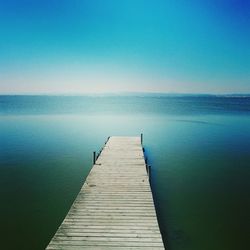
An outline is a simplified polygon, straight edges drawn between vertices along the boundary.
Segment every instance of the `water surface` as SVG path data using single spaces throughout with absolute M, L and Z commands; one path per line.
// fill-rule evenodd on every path
M 144 144 L 152 170 L 152 186 L 163 238 L 170 250 L 224 250 L 247 249 L 249 245 L 250 193 L 250 97 L 181 96 L 145 96 L 69 96 L 0 96 L 0 118 L 1 144 L 0 165 L 0 185 L 1 249 L 44 249 L 60 224 L 66 214 L 91 168 L 92 152 L 99 149 L 109 135 L 139 135 L 144 132 Z

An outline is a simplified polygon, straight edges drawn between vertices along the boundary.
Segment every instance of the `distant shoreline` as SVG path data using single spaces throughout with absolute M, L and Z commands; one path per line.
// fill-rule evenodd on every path
M 239 93 L 223 94 L 201 93 L 168 93 L 146 92 L 118 92 L 116 93 L 90 93 L 78 94 L 56 93 L 12 93 L 6 93 L 0 94 L 1 97 L 6 96 L 37 96 L 59 97 L 61 96 L 64 97 L 113 97 L 117 96 L 140 97 L 225 97 L 246 98 L 250 97 L 250 93 Z

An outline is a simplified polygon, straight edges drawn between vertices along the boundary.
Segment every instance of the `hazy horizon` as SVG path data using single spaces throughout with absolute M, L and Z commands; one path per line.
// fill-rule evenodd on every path
M 90 93 L 92 92 L 80 93 L 38 93 L 34 92 L 28 93 L 30 92 L 24 93 L 0 93 L 0 96 L 120 96 L 118 95 L 124 96 L 128 95 L 129 96 L 145 95 L 166 96 L 200 96 L 198 95 L 205 96 L 230 96 L 234 97 L 234 96 L 238 97 L 245 96 L 250 96 L 250 92 L 246 93 L 228 92 L 230 93 L 209 93 L 203 92 L 205 93 L 174 92 L 148 92 L 138 91 L 130 92 L 122 91 L 120 92 L 96 92 Z

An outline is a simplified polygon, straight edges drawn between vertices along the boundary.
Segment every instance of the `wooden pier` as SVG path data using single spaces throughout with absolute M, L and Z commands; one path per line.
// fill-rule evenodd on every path
M 94 164 L 82 188 L 67 215 L 46 249 L 56 249 L 81 250 L 79 249 L 100 250 L 140 249 L 157 250 L 164 249 L 162 238 L 158 224 L 146 167 L 142 145 L 142 138 L 138 137 L 110 137 L 98 157 L 94 157 Z

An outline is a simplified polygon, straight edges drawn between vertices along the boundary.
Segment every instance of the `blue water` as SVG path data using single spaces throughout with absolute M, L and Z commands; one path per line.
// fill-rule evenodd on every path
M 248 249 L 250 241 L 250 180 L 250 96 L 217 96 L 202 95 L 192 96 L 143 95 L 135 96 L 0 96 L 0 137 L 1 141 L 0 168 L 0 195 L 1 199 L 0 214 L 1 227 L 0 231 L 1 249 L 44 249 L 48 243 L 66 214 L 85 179 L 91 167 L 92 152 L 100 149 L 107 137 L 111 135 L 138 135 L 143 132 L 146 151 L 152 170 L 152 186 L 163 238 L 169 250 L 223 250 Z

